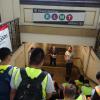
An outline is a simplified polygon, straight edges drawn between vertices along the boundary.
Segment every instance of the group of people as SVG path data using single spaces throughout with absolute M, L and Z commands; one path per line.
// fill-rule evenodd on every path
M 81 75 L 78 80 L 73 81 L 73 80 L 70 79 L 70 75 L 68 78 L 65 83 L 64 83 L 60 85 L 56 82 L 53 79 L 52 75 L 46 71 L 42 69 L 42 67 L 44 60 L 45 56 L 44 51 L 40 48 L 32 48 L 29 59 L 29 67 L 26 67 L 20 68 L 10 65 L 9 64 L 10 61 L 12 56 L 10 49 L 3 47 L 4 48 L 0 48 L 0 100 L 87 100 L 82 98 L 84 97 L 85 99 L 86 97 L 90 100 L 100 100 L 100 85 L 96 86 L 95 89 L 91 89 L 93 88 L 91 87 L 88 80 L 84 80 L 84 77 Z M 67 60 L 66 66 L 68 68 L 67 66 L 72 66 L 72 62 L 71 57 L 72 48 L 70 46 L 67 52 L 66 50 L 65 56 L 66 62 Z M 100 71 L 99 71 L 96 76 L 97 79 L 100 83 Z M 65 69 L 69 72 L 73 69 Z M 71 73 L 68 74 L 71 75 Z
M 68 46 L 68 48 L 65 53 L 64 57 L 66 64 L 66 76 L 71 76 L 73 64 L 73 55 L 72 46 Z M 48 53 L 50 57 L 50 67 L 52 65 L 56 66 L 56 61 L 58 53 L 58 52 L 55 46 L 52 46 L 49 51 Z
M 29 64 L 30 67 L 22 68 L 18 68 L 11 65 L 9 65 L 10 60 L 12 55 L 10 49 L 9 49 L 5 47 L 4 48 L 0 48 L 0 61 L 1 59 L 0 66 L 0 100 L 44 100 L 48 99 L 53 95 L 51 94 L 55 91 L 54 88 L 53 82 L 51 76 L 48 72 L 44 71 L 42 71 L 42 68 L 41 68 L 43 64 L 45 56 L 44 51 L 40 48 L 33 48 L 32 52 L 31 52 Z
M 100 85 L 97 85 L 99 86 L 97 86 L 93 89 L 91 85 L 90 84 L 89 80 L 84 78 L 84 77 L 85 76 L 81 75 L 80 74 L 79 79 L 75 80 L 72 80 L 70 77 L 65 80 L 67 81 L 61 84 L 58 83 L 54 81 L 54 85 L 56 92 L 57 93 L 54 93 L 50 100 L 100 100 Z M 98 73 L 97 71 L 96 78 L 98 80 L 99 84 L 100 84 L 100 70 Z

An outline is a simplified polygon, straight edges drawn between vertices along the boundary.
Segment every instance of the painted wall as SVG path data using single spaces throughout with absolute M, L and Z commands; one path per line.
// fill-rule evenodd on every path
M 13 18 L 13 12 L 12 14 L 13 11 L 12 0 L 0 0 L 0 4 L 1 8 L 0 6 L 1 10 L 1 13 L 0 11 L 1 15 L 1 18 L 2 22 L 9 21 L 7 20 L 12 20 Z
M 0 8 L 1 20 L 2 22 L 6 22 L 18 17 L 20 17 L 20 6 L 19 1 L 21 0 L 0 0 Z
M 84 72 L 84 74 L 94 81 L 95 82 L 97 82 L 98 83 L 96 79 L 96 74 L 99 70 L 100 72 L 100 60 L 95 54 L 91 48 L 90 54 L 89 51 L 89 47 L 85 47 L 81 46 L 79 48 L 78 46 L 78 51 L 77 56 L 80 58 L 82 62 L 82 66 L 81 67 Z
M 49 6 L 45 5 L 47 6 L 41 5 L 21 5 L 21 20 L 20 20 L 22 25 L 30 25 L 45 26 L 59 27 L 63 27 L 78 28 L 85 28 L 96 29 L 97 27 L 98 20 L 99 16 L 100 8 L 96 8 L 95 6 L 95 8 L 91 7 L 73 7 L 69 6 L 71 7 L 65 6 Z M 60 10 L 58 9 L 63 10 L 78 10 L 85 11 L 84 25 L 82 26 L 76 26 L 70 25 L 72 26 L 68 25 L 56 25 L 52 24 L 54 25 L 46 24 L 37 24 L 33 23 L 33 16 L 34 12 L 33 14 L 33 8 L 46 9 L 56 9 Z
M 74 45 L 79 45 L 90 46 L 94 46 L 95 44 L 95 37 L 87 37 L 75 36 L 71 36 L 57 35 L 43 34 L 33 33 L 35 34 L 31 33 L 21 33 L 21 41 L 24 42 L 30 42 L 35 43 L 33 42 L 38 43 L 36 42 L 41 43 L 49 43 L 54 44 L 52 43 L 57 44 L 68 44 L 71 45 L 69 44 Z

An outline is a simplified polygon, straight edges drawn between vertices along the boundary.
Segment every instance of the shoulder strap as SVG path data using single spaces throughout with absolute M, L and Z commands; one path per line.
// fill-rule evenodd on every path
M 11 75 L 10 77 L 9 72 L 12 67 L 13 66 L 9 66 L 4 72 L 4 73 L 1 74 L 3 78 L 2 79 L 7 81 L 8 83 L 11 79 Z
M 12 67 L 13 66 L 9 66 L 4 72 L 3 74 L 6 75 L 4 74 L 8 74 L 8 73 Z
M 46 76 L 48 74 L 46 73 L 48 72 L 45 71 L 41 72 L 41 73 L 36 79 L 40 84 Z M 21 68 L 20 71 L 22 79 L 22 80 L 25 79 L 23 80 L 30 79 L 30 77 L 28 77 L 25 69 L 23 68 Z M 34 79 L 33 78 L 33 80 L 34 80 Z
M 10 70 L 13 66 L 9 66 L 5 71 L 5 72 L 9 72 Z
M 25 68 L 21 68 L 20 71 L 20 75 L 21 73 L 22 80 L 27 80 L 25 79 L 29 78 L 27 75 Z
M 40 72 L 42 73 L 36 78 L 39 83 L 42 83 L 43 79 L 45 78 L 48 73 L 46 71 L 42 71 L 44 72 Z

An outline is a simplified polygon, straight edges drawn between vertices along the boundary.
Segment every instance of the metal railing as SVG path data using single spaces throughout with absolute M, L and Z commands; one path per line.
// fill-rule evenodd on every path
M 20 33 L 19 22 L 19 18 L 17 18 L 10 21 L 6 22 L 0 24 L 0 26 L 7 24 L 8 26 L 10 36 L 12 48 L 13 53 L 14 52 L 18 49 L 21 44 L 20 37 Z

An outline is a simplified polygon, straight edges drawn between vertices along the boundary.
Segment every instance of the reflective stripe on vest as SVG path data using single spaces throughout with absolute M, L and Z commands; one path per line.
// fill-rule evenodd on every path
M 42 71 L 39 69 L 32 68 L 28 67 L 26 67 L 26 72 L 29 78 L 30 77 L 32 79 L 37 78 L 40 74 Z M 47 80 L 47 76 L 46 76 L 42 83 L 42 89 L 43 97 L 46 98 L 46 92 Z M 17 81 L 19 77 L 20 75 L 21 77 L 20 70 L 18 70 L 16 74 L 15 81 L 14 85 L 15 83 L 15 87 L 17 85 Z

